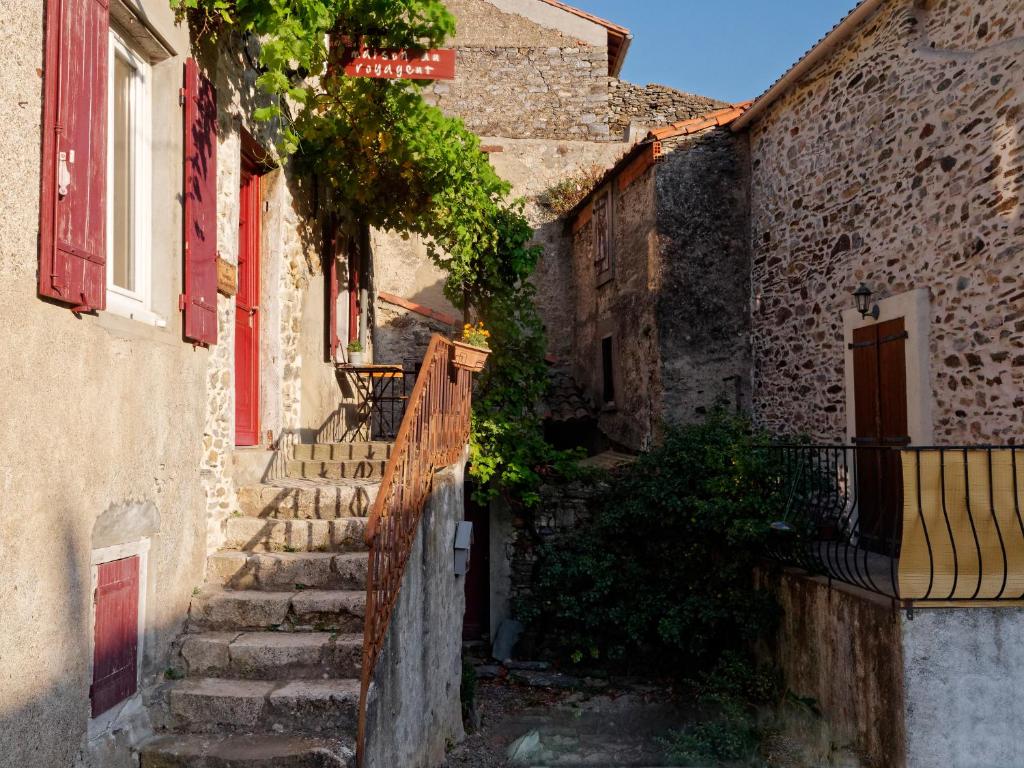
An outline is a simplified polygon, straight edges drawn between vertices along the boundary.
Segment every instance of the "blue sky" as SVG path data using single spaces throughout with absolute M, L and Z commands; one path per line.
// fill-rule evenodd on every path
M 571 5 L 630 28 L 634 37 L 622 75 L 623 79 L 642 84 L 657 82 L 686 91 L 735 102 L 757 97 L 853 8 L 857 0 L 658 0 L 565 0 Z

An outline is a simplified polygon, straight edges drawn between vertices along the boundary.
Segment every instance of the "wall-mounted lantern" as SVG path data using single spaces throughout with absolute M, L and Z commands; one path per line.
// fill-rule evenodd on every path
M 463 576 L 468 572 L 470 565 L 470 557 L 472 542 L 473 522 L 462 521 L 457 524 L 456 534 L 454 548 L 454 553 L 455 559 L 454 563 L 456 576 Z
M 877 303 L 872 303 L 873 292 L 863 281 L 853 293 L 855 300 L 857 309 L 860 313 L 862 318 L 866 318 L 870 315 L 873 319 L 878 320 L 880 313 L 880 309 Z

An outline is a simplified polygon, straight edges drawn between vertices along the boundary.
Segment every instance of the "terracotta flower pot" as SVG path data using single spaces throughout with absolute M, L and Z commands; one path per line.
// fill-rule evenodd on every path
M 453 342 L 454 348 L 454 359 L 453 361 L 455 366 L 472 372 L 478 372 L 482 370 L 490 353 L 489 349 L 469 345 L 458 341 Z

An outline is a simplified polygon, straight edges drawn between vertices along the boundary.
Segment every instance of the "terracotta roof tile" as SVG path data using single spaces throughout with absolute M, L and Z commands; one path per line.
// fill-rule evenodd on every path
M 648 139 L 661 140 L 694 133 L 713 127 L 728 125 L 747 111 L 753 103 L 752 101 L 745 101 L 709 113 L 703 116 L 677 122 L 664 127 L 652 130 L 648 135 Z

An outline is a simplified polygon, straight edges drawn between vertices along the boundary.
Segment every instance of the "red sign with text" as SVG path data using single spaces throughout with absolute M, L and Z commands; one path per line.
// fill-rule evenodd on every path
M 360 48 L 362 49 L 346 49 L 343 61 L 345 74 L 349 76 L 385 79 L 434 80 L 451 80 L 455 78 L 456 53 L 454 49 L 438 49 L 415 53 L 405 49 L 382 49 Z

